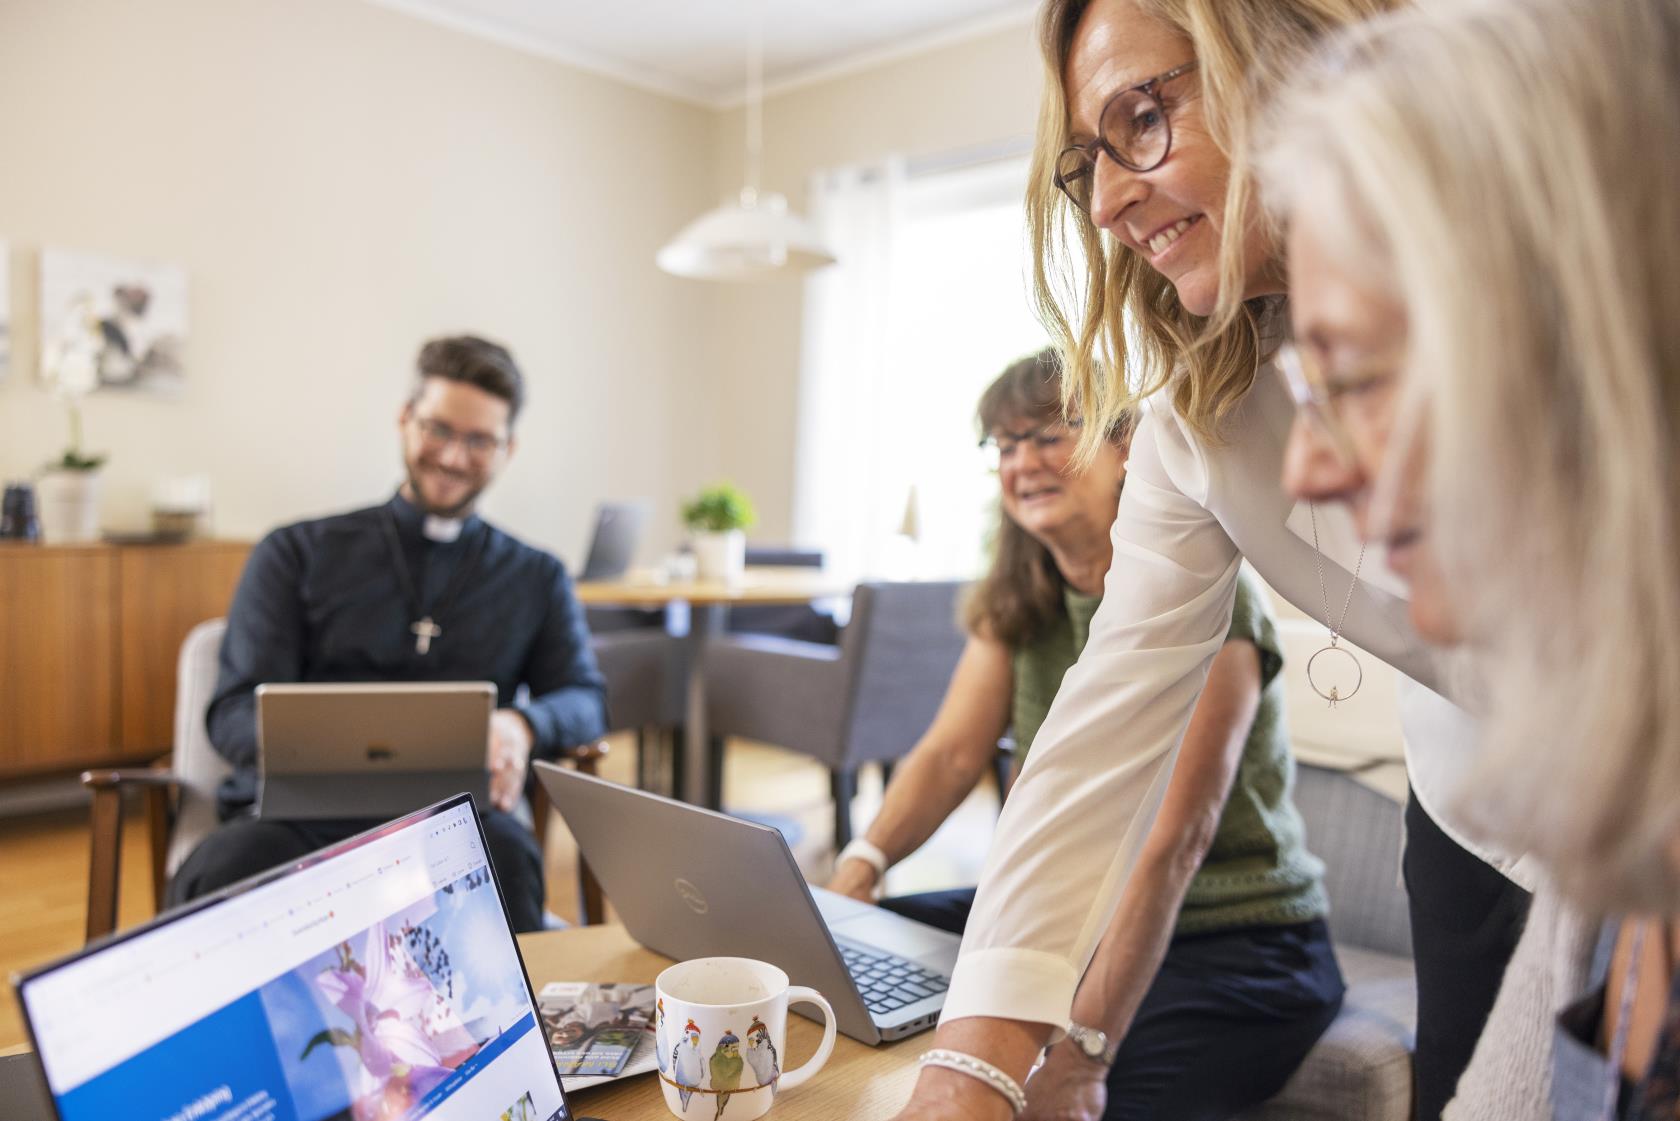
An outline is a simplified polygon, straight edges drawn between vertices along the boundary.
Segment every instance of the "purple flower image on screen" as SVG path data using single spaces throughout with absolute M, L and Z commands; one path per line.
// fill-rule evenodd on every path
M 356 1052 L 361 1067 L 350 1110 L 356 1121 L 374 1121 L 402 1115 L 478 1050 L 480 1045 L 466 1029 L 454 1007 L 410 954 L 405 933 L 389 933 L 382 922 L 364 933 L 359 959 L 348 941 L 338 946 L 338 966 L 321 970 L 314 980 L 319 991 L 354 1023 L 354 1031 L 328 1027 L 310 1039 L 299 1060 L 305 1059 L 318 1046 L 344 1047 Z

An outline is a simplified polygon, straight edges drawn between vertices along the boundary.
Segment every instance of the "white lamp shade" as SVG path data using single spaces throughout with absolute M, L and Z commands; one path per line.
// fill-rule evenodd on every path
M 709 211 L 683 228 L 656 256 L 657 265 L 667 273 L 695 279 L 748 280 L 781 273 L 806 272 L 835 262 L 835 258 L 805 219 L 788 211 L 785 197 L 778 194 L 757 195 L 745 190 L 740 200 Z

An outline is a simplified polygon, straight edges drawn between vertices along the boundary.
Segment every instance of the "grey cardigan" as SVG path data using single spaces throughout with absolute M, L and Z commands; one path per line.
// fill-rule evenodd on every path
M 1524 932 L 1507 968 L 1498 996 L 1468 1068 L 1460 1079 L 1456 1095 L 1442 1114 L 1442 1121 L 1554 1121 L 1552 1086 L 1558 1014 L 1591 987 L 1603 920 L 1572 908 L 1548 883 L 1536 892 Z

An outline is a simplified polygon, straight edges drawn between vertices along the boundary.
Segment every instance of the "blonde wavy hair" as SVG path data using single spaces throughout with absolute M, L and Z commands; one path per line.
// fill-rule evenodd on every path
M 1197 61 L 1204 117 L 1212 139 L 1233 163 L 1224 208 L 1218 307 L 1210 318 L 1192 315 L 1181 306 L 1174 287 L 1146 263 L 1095 227 L 1054 185 L 1055 158 L 1069 144 L 1070 124 L 1064 78 L 1075 31 L 1092 0 L 1046 0 L 1040 19 L 1040 41 L 1047 72 L 1026 201 L 1036 306 L 1064 365 L 1064 408 L 1087 419 L 1079 445 L 1082 461 L 1094 453 L 1108 428 L 1148 395 L 1169 385 L 1176 412 L 1204 439 L 1217 441 L 1220 424 L 1250 388 L 1261 357 L 1263 333 L 1269 319 L 1267 301 L 1244 301 L 1242 287 L 1248 268 L 1240 233 L 1256 218 L 1252 178 L 1241 155 L 1258 106 L 1326 34 L 1403 4 L 1406 0 L 1134 0 L 1139 11 L 1175 27 L 1189 41 Z
M 1387 273 L 1408 315 L 1407 387 L 1393 459 L 1427 445 L 1430 534 L 1489 695 L 1484 751 L 1460 798 L 1475 831 L 1511 851 L 1535 854 L 1567 893 L 1588 906 L 1672 911 L 1680 904 L 1680 876 L 1673 859 L 1680 822 L 1680 200 L 1680 5 L 1670 0 L 1463 0 L 1430 13 L 1382 20 L 1350 36 L 1280 101 L 1259 160 L 1268 202 L 1286 210 L 1303 183 L 1329 186 L 1301 197 L 1342 243 L 1341 256 Z

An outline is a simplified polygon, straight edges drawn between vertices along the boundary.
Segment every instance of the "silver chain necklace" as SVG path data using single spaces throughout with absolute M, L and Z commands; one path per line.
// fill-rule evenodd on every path
M 1308 683 L 1318 695 L 1327 700 L 1330 708 L 1336 708 L 1338 703 L 1354 696 L 1362 685 L 1362 668 L 1357 657 L 1348 649 L 1340 646 L 1339 642 L 1354 590 L 1357 585 L 1367 542 L 1362 546 L 1339 619 L 1332 623 L 1322 554 L 1316 522 L 1316 504 L 1309 503 L 1317 570 L 1324 605 L 1325 623 L 1330 635 L 1329 645 L 1315 652 L 1307 664 Z M 1355 674 L 1352 689 L 1343 694 L 1338 684 L 1332 681 L 1327 692 L 1314 677 L 1314 666 L 1324 654 L 1337 654 L 1351 663 Z

